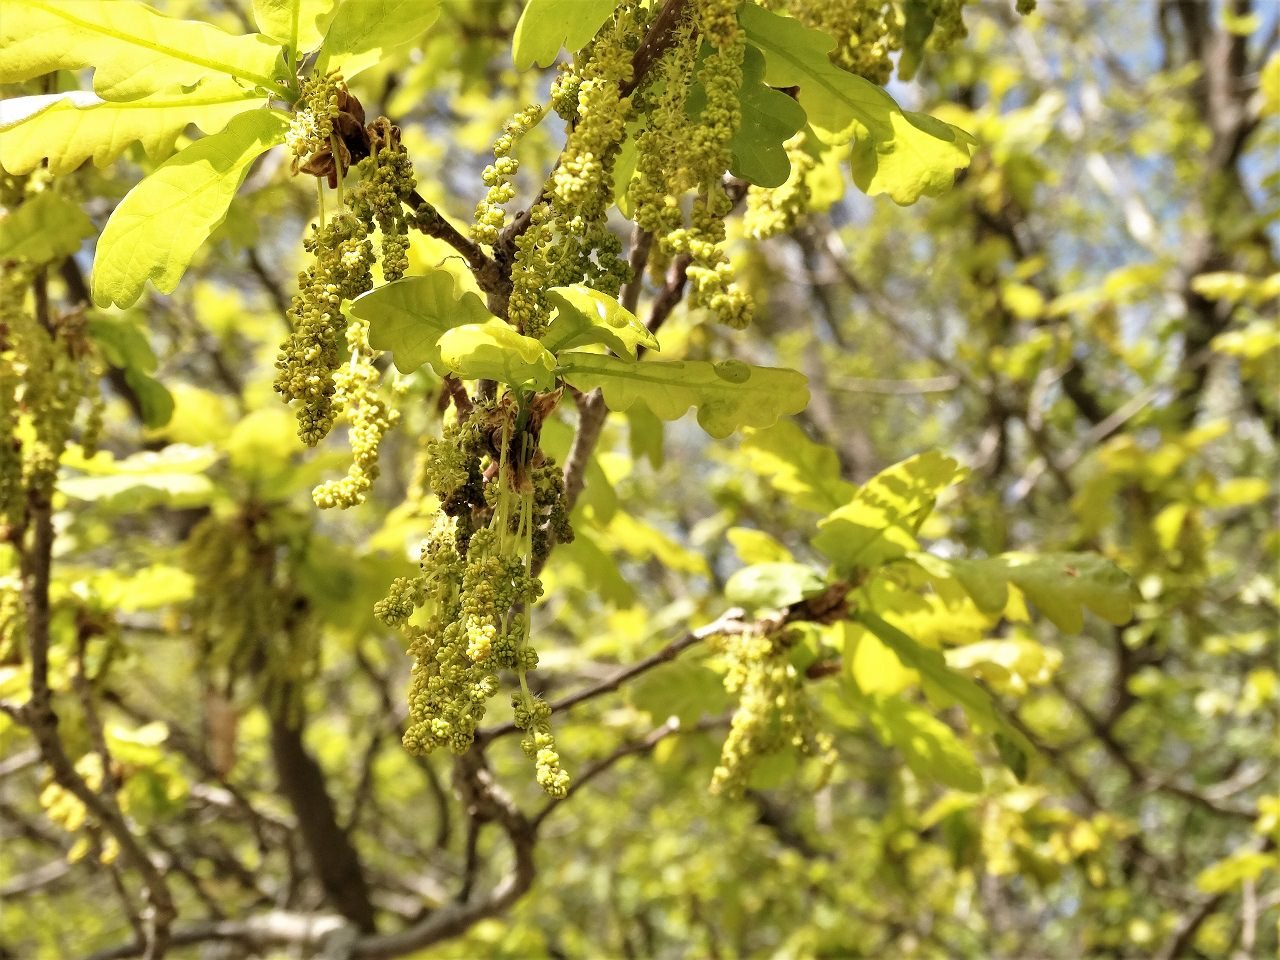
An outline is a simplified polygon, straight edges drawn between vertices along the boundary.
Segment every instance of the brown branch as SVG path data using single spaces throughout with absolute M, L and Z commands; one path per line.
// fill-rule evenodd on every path
M 112 797 L 93 790 L 75 768 L 65 748 L 58 730 L 59 719 L 53 705 L 53 692 L 49 682 L 49 661 L 51 617 L 50 594 L 54 534 L 51 490 L 37 484 L 28 491 L 27 536 L 18 538 L 17 547 L 22 598 L 25 610 L 30 666 L 30 698 L 20 711 L 21 721 L 30 729 L 55 782 L 78 799 L 97 822 L 116 840 L 125 862 L 141 876 L 147 904 L 147 916 L 142 919 L 146 935 L 142 953 L 146 960 L 158 960 L 165 952 L 176 911 L 165 879 L 139 844 Z M 33 283 L 37 319 L 42 327 L 56 337 L 49 304 L 46 274 L 42 269 Z
M 577 398 L 579 413 L 579 423 L 564 469 L 564 506 L 567 513 L 572 511 L 584 487 L 586 471 L 599 439 L 608 412 L 599 388 Z
M 125 861 L 141 877 L 148 907 L 142 921 L 146 938 L 139 952 L 146 960 L 158 960 L 167 951 L 171 924 L 177 914 L 165 879 L 141 847 L 114 802 L 91 788 L 76 770 L 65 750 L 58 728 L 59 720 L 53 706 L 53 696 L 48 679 L 50 632 L 49 594 L 53 537 L 52 511 L 47 499 L 33 492 L 29 516 L 32 539 L 30 547 L 19 552 L 29 644 L 31 672 L 31 696 L 22 710 L 22 719 L 31 730 L 56 783 L 77 798 L 118 844 Z
M 289 802 L 297 818 L 300 832 L 318 879 L 328 899 L 343 916 L 362 931 L 374 930 L 374 912 L 361 862 L 348 834 L 339 825 L 334 805 L 327 788 L 325 773 L 303 743 L 301 724 L 290 723 L 285 711 L 278 711 L 271 717 L 270 742 L 281 793 Z M 291 699 L 281 695 L 280 701 Z
M 455 227 L 429 202 L 414 190 L 406 203 L 415 213 L 414 225 L 426 235 L 443 241 L 459 253 L 467 263 L 482 291 L 490 295 L 509 296 L 510 282 L 508 276 L 495 259 L 489 257 L 479 245 L 465 236 Z M 505 308 L 500 311 L 494 310 L 496 315 L 506 317 Z
M 631 67 L 631 79 L 621 84 L 619 90 L 620 96 L 624 98 L 630 96 L 648 76 L 649 71 L 676 39 L 676 31 L 683 16 L 687 0 L 668 0 L 652 23 L 643 40 L 633 55 Z
M 619 300 L 622 306 L 632 313 L 636 311 L 643 286 L 644 273 L 652 247 L 653 234 L 637 225 L 634 230 L 628 260 L 628 265 L 631 275 L 629 280 L 622 288 Z

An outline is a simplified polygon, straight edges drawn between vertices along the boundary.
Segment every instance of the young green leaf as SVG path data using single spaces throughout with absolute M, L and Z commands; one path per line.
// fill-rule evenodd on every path
M 88 331 L 109 364 L 123 370 L 125 379 L 137 398 L 139 409 L 144 425 L 153 429 L 164 426 L 171 420 L 175 407 L 175 402 L 168 389 L 151 375 L 158 367 L 157 359 L 143 330 L 127 316 L 97 316 L 89 321 Z
M 89 501 L 109 501 L 114 508 L 125 510 L 163 502 L 186 506 L 208 503 L 214 492 L 214 487 L 204 472 L 216 461 L 218 454 L 211 448 L 174 444 L 157 451 L 148 451 L 117 460 L 102 452 L 89 460 L 70 458 L 65 465 L 85 475 L 60 478 L 57 488 L 69 497 Z
M 1092 553 L 1031 554 L 1011 553 L 988 559 L 943 561 L 951 568 L 955 577 L 982 610 L 993 613 L 1004 611 L 1007 600 L 1007 583 L 1018 587 L 1055 626 L 1066 632 L 1079 632 L 1083 626 L 1083 611 L 1087 608 L 1112 624 L 1125 624 L 1132 616 L 1132 584 L 1127 574 L 1106 558 Z
M 955 482 L 960 472 L 958 463 L 936 451 L 930 451 L 896 464 L 878 474 L 861 487 L 847 504 L 835 510 L 818 523 L 819 531 L 811 540 L 813 546 L 829 558 L 838 571 L 845 575 L 857 569 L 868 570 L 919 549 L 914 534 L 933 507 L 937 495 Z
M 89 218 L 78 205 L 54 190 L 46 190 L 18 206 L 0 221 L 0 261 L 22 258 L 33 264 L 47 263 L 69 256 L 77 251 L 84 239 L 93 235 L 94 227 Z
M 271 147 L 282 142 L 289 123 L 279 112 L 254 111 L 233 117 L 226 130 L 192 143 L 139 183 L 116 208 L 109 219 L 98 242 L 92 277 L 93 301 L 99 305 L 131 306 L 140 296 L 148 278 L 160 292 L 174 291 L 191 259 L 226 216 L 227 209 L 253 161 Z
M 338 7 L 327 29 L 315 69 L 320 72 L 340 70 L 347 79 L 375 65 L 401 48 L 417 41 L 439 16 L 439 0 L 349 0 Z
M 962 129 L 922 113 L 911 111 L 894 111 L 887 116 L 893 132 L 891 138 L 861 137 L 855 141 L 851 155 L 851 170 L 855 184 L 868 196 L 886 194 L 898 204 L 911 204 L 921 196 L 937 197 L 953 187 L 956 172 L 967 167 L 977 141 Z
M 57 176 L 71 172 L 89 158 L 100 168 L 114 160 L 134 142 L 140 142 L 148 157 L 156 161 L 172 153 L 176 137 L 191 123 L 208 135 L 221 131 L 232 117 L 264 102 L 262 94 L 228 79 L 210 78 L 189 91 L 171 91 L 124 102 L 106 101 L 87 91 L 27 97 L 0 102 L 0 166 L 12 174 L 27 174 L 47 159 L 49 170 Z
M 722 438 L 745 426 L 764 427 L 773 424 L 779 417 L 800 412 L 809 402 L 805 376 L 796 371 L 739 364 L 727 366 L 703 361 L 661 362 L 632 362 L 612 357 L 571 351 L 560 355 L 561 370 L 567 382 L 583 390 L 602 388 L 606 404 L 613 410 L 625 411 L 637 402 L 645 404 L 661 419 L 672 420 L 681 417 L 690 407 L 696 407 L 699 424 L 713 437 Z
M 781 608 L 800 601 L 823 590 L 825 583 L 820 574 L 807 565 L 787 562 L 769 562 L 751 565 L 734 573 L 725 584 L 724 595 L 730 603 L 753 609 L 762 607 Z
M 835 133 L 857 122 L 865 132 L 855 147 L 853 163 L 854 182 L 869 195 L 887 193 L 898 204 L 909 204 L 924 196 L 935 196 L 951 186 L 956 172 L 968 166 L 974 138 L 959 128 L 920 114 L 906 114 L 885 90 L 832 64 L 827 55 L 834 41 L 826 34 L 752 4 L 743 4 L 739 17 L 751 43 L 766 55 L 765 83 L 773 87 L 800 87 L 799 101 L 813 125 Z
M 903 30 L 903 46 L 898 65 L 898 78 L 905 82 L 913 78 L 923 58 L 925 45 L 935 26 L 936 15 L 927 0 L 905 0 L 903 8 L 904 21 Z
M 562 47 L 572 52 L 586 45 L 594 36 L 612 13 L 616 5 L 616 0 L 528 0 L 517 23 L 513 38 L 513 59 L 517 70 L 525 70 L 536 64 L 545 68 L 555 61 Z
M 601 342 L 617 354 L 636 359 L 638 346 L 659 350 L 658 341 L 637 317 L 610 296 L 580 284 L 554 288 L 547 291 L 547 299 L 558 311 L 540 340 L 552 354 L 568 349 Z
M 555 358 L 535 339 L 521 335 L 510 325 L 496 318 L 483 322 L 453 327 L 439 338 L 438 347 L 442 365 L 464 379 L 492 379 L 517 387 L 530 385 L 542 391 L 554 387 L 556 364 Z
M 255 22 L 261 32 L 279 42 L 294 54 L 315 49 L 320 43 L 332 17 L 335 0 L 253 0 L 253 13 Z
M 113 316 L 96 316 L 88 321 L 88 332 L 109 364 L 119 368 L 136 368 L 147 374 L 154 372 L 158 365 L 156 356 L 145 333 L 129 314 Z
M 920 706 L 896 696 L 870 698 L 869 714 L 888 735 L 888 739 L 898 748 L 910 769 L 920 778 L 937 782 L 954 789 L 969 792 L 982 791 L 984 784 L 982 774 L 972 751 L 963 745 L 951 728 Z
M 464 324 L 479 324 L 493 318 L 478 295 L 469 291 L 458 296 L 455 277 L 442 269 L 425 275 L 408 277 L 386 284 L 356 298 L 348 307 L 352 315 L 369 322 L 369 342 L 373 348 L 390 352 L 396 368 L 407 375 L 428 362 L 438 372 L 447 372 L 441 362 L 438 342 L 442 334 L 451 328 Z
M 0 0 L 0 83 L 15 82 L 62 70 L 94 69 L 94 90 L 107 100 L 128 100 L 220 75 L 233 76 L 249 86 L 272 88 L 278 67 L 283 66 L 279 45 L 259 34 L 232 36 L 208 24 L 165 17 L 146 4 L 127 0 Z
M 997 713 L 988 694 L 973 680 L 949 668 L 941 651 L 923 646 L 895 627 L 869 611 L 860 610 L 852 618 L 872 633 L 892 651 L 904 667 L 917 671 L 933 695 L 960 705 L 971 720 L 989 731 L 1002 733 L 1029 754 L 1033 751 L 1023 736 Z
M 165 426 L 171 420 L 175 407 L 173 396 L 163 384 L 138 368 L 130 367 L 125 370 L 125 379 L 138 399 L 142 420 L 145 426 L 151 429 L 155 429 Z
M 813 442 L 793 421 L 781 421 L 767 430 L 753 431 L 744 439 L 741 448 L 749 468 L 757 474 L 769 478 L 774 489 L 787 496 L 789 502 L 799 508 L 825 514 L 847 503 L 858 489 L 842 478 L 839 459 L 833 448 Z

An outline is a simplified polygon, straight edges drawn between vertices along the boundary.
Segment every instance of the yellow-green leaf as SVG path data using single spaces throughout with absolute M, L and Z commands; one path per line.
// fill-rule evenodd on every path
M 1132 584 L 1127 574 L 1109 560 L 1092 553 L 1032 554 L 1011 553 L 988 559 L 942 561 L 954 571 L 954 576 L 981 609 L 991 613 L 1003 612 L 1007 601 L 1007 583 L 1018 587 L 1055 626 L 1067 632 L 1079 632 L 1083 626 L 1083 612 L 1086 607 L 1112 624 L 1125 624 L 1132 616 Z
M 741 449 L 751 470 L 770 479 L 775 490 L 785 495 L 790 503 L 800 508 L 824 513 L 835 509 L 848 502 L 857 489 L 842 478 L 839 460 L 834 450 L 810 439 L 800 427 L 791 421 L 782 421 L 766 430 L 753 431 L 744 440 Z
M 468 291 L 459 296 L 455 277 L 446 270 L 437 270 L 424 275 L 408 277 L 386 284 L 356 298 L 349 307 L 351 315 L 369 322 L 369 342 L 375 349 L 389 351 L 398 370 L 407 375 L 428 362 L 440 374 L 448 372 L 441 363 L 438 343 L 441 335 L 452 327 L 472 323 L 482 323 L 494 317 L 478 296 Z
M 69 173 L 91 158 L 98 168 L 109 164 L 134 142 L 140 142 L 148 157 L 156 161 L 171 153 L 178 134 L 193 123 L 208 135 L 222 130 L 231 118 L 264 102 L 262 94 L 228 80 L 210 79 L 191 90 L 162 93 L 124 102 L 105 101 L 88 91 L 19 98 L 0 102 L 0 166 L 12 174 L 27 174 L 47 159 L 50 172 L 59 175 Z
M 379 0 L 373 3 L 348 0 L 338 7 L 326 31 L 316 69 L 321 72 L 340 70 L 348 79 L 376 64 L 399 49 L 418 40 L 439 16 L 439 0 Z
M 138 300 L 148 279 L 162 292 L 173 292 L 191 260 L 216 227 L 224 221 L 228 207 L 255 158 L 283 140 L 289 121 L 279 113 L 263 110 L 242 114 L 233 118 L 225 131 L 194 142 L 138 184 L 115 209 L 99 240 L 92 275 L 92 295 L 97 305 L 129 306 Z
M 767 562 L 754 564 L 736 572 L 730 576 L 724 587 L 725 598 L 731 603 L 754 609 L 761 607 L 780 608 L 796 603 L 823 590 L 825 583 L 820 574 L 807 565 L 790 562 Z
M 548 289 L 546 298 L 558 310 L 541 339 L 546 348 L 553 353 L 594 343 L 602 343 L 618 354 L 636 358 L 638 345 L 658 351 L 658 341 L 639 319 L 612 297 L 581 284 Z
M 812 539 L 813 546 L 827 556 L 839 572 L 848 573 L 855 569 L 865 570 L 904 556 L 918 548 L 915 536 L 920 525 L 932 510 L 937 495 L 956 481 L 961 471 L 958 463 L 936 451 L 930 451 L 896 464 L 872 478 L 856 492 L 850 502 L 832 512 L 818 523 L 819 531 Z
M 967 792 L 980 792 L 984 785 L 981 771 L 973 754 L 947 725 L 920 706 L 895 696 L 871 699 L 871 714 L 901 753 L 912 771 L 919 777 Z
M 1273 854 L 1256 851 L 1240 850 L 1220 860 L 1204 869 L 1197 875 L 1195 884 L 1200 891 L 1207 894 L 1217 894 L 1224 893 L 1241 884 L 1246 880 L 1257 880 L 1265 871 L 1277 869 L 1277 857 Z
M 738 15 L 752 45 L 766 54 L 765 83 L 776 88 L 799 87 L 798 99 L 812 124 L 827 131 L 843 131 L 855 124 L 861 128 L 851 161 L 856 184 L 869 195 L 887 193 L 896 203 L 910 204 L 922 196 L 935 196 L 952 185 L 956 171 L 967 167 L 976 140 L 964 130 L 925 115 L 903 111 L 888 93 L 869 81 L 836 67 L 827 56 L 834 42 L 827 34 L 752 4 L 743 4 Z
M 601 388 L 609 409 L 625 411 L 638 401 L 649 407 L 655 415 L 666 420 L 678 419 L 691 407 L 696 407 L 698 423 L 713 437 L 721 438 L 744 426 L 764 427 L 772 425 L 779 417 L 800 412 L 809 402 L 805 376 L 793 370 L 739 365 L 728 367 L 703 361 L 655 362 L 633 362 L 608 356 L 570 351 L 560 356 L 561 371 L 567 381 L 582 390 Z
M 739 557 L 745 564 L 754 564 L 792 561 L 792 554 L 782 543 L 763 531 L 745 527 L 735 527 L 726 531 L 725 535 Z
M 93 235 L 95 226 L 79 206 L 54 190 L 46 190 L 19 206 L 0 220 L 0 261 L 21 258 L 35 264 L 47 263 L 69 256 L 77 251 L 84 239 Z
M 0 0 L 0 82 L 17 82 L 60 70 L 94 69 L 94 91 L 108 100 L 129 100 L 180 85 L 190 85 L 216 74 L 236 77 L 248 85 L 271 88 L 278 63 L 282 64 L 280 46 L 259 34 L 232 36 L 208 24 L 165 17 L 148 5 L 132 0 Z
M 299 52 L 313 50 L 320 44 L 332 15 L 335 0 L 253 0 L 253 13 L 255 22 L 262 33 L 278 41 L 295 54 Z
M 614 10 L 617 0 L 528 0 L 517 23 L 513 38 L 513 59 L 517 70 L 525 70 L 536 64 L 545 68 L 555 61 L 562 47 L 574 52 L 587 44 Z
M 492 379 L 518 387 L 530 385 L 540 390 L 550 389 L 554 385 L 556 364 L 555 359 L 537 340 L 522 335 L 507 323 L 494 318 L 483 323 L 469 324 L 454 327 L 439 337 L 438 348 L 442 364 L 463 379 Z

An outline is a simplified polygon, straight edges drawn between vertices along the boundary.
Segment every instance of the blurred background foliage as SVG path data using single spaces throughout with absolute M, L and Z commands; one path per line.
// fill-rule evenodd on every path
M 856 192 L 837 146 L 803 177 L 810 213 L 788 234 L 755 241 L 751 214 L 730 223 L 735 265 L 761 305 L 752 328 L 733 332 L 681 307 L 663 332 L 664 357 L 741 358 L 805 371 L 813 396 L 806 413 L 768 431 L 715 443 L 687 420 L 665 427 L 643 410 L 611 417 L 575 517 L 578 540 L 554 552 L 535 626 L 543 659 L 535 681 L 552 700 L 602 680 L 723 610 L 725 580 L 746 561 L 816 558 L 807 541 L 821 512 L 803 497 L 816 476 L 861 483 L 897 460 L 937 447 L 970 469 L 921 531 L 942 555 L 1097 550 L 1131 573 L 1139 598 L 1132 621 L 1116 627 L 1091 616 L 1074 636 L 1037 617 L 971 623 L 942 603 L 901 614 L 921 641 L 970 648 L 967 662 L 1038 750 L 1020 784 L 950 711 L 942 714 L 986 775 L 980 792 L 950 789 L 904 758 L 851 694 L 849 679 L 893 685 L 892 670 L 868 634 L 849 663 L 813 673 L 812 693 L 839 756 L 829 783 L 792 761 L 763 764 L 740 800 L 707 793 L 731 709 L 714 652 L 701 647 L 557 719 L 561 756 L 572 758 L 581 787 L 539 825 L 534 885 L 522 898 L 415 956 L 1211 957 L 1274 957 L 1280 916 L 1280 676 L 1277 496 L 1280 84 L 1275 6 L 1169 2 L 1049 4 L 1024 21 L 1002 2 L 967 9 L 968 38 L 888 88 L 903 102 L 971 130 L 982 147 L 954 190 L 906 208 Z M 101 453 L 64 458 L 55 549 L 54 686 L 89 685 L 99 706 L 124 808 L 189 918 L 329 913 L 271 758 L 283 714 L 305 720 L 302 740 L 382 914 L 411 920 L 504 876 L 512 859 L 503 833 L 450 791 L 450 757 L 410 758 L 398 744 L 408 664 L 398 640 L 369 616 L 391 578 L 409 573 L 428 521 L 410 491 L 417 438 L 438 432 L 438 381 L 422 371 L 401 383 L 403 417 L 368 505 L 332 516 L 313 509 L 310 486 L 345 469 L 341 438 L 304 455 L 270 382 L 315 191 L 283 174 L 279 150 L 265 157 L 177 293 L 88 318 L 112 349 Z M 452 0 L 421 44 L 363 74 L 354 85 L 368 112 L 400 123 L 425 199 L 464 224 L 484 190 L 477 174 L 505 117 L 546 93 L 546 75 L 510 67 L 516 2 Z M 0 955 L 18 958 L 102 955 L 132 936 L 110 844 L 75 801 L 47 782 L 28 733 L 0 715 Z M 96 227 L 153 161 L 135 149 L 126 162 L 71 174 L 72 193 Z M 487 750 L 495 775 L 530 818 L 543 804 L 511 739 Z M 558 126 L 545 123 L 522 144 L 518 196 L 531 197 L 560 147 Z M 252 28 L 246 3 L 170 0 L 159 7 L 241 32 Z M 306 956 L 307 947 L 261 948 L 213 938 L 173 948 L 174 957 Z M 61 731 L 88 782 L 104 777 L 81 711 L 69 703 Z M 474 283 L 452 249 L 415 233 L 409 273 L 443 267 Z M 90 243 L 50 278 L 65 299 L 82 298 Z M 0 650 L 0 697 L 22 691 L 20 656 Z M 543 443 L 563 458 L 573 432 L 554 422 Z

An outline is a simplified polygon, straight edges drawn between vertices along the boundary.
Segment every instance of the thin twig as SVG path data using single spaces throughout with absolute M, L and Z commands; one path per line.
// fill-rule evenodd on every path
M 600 682 L 557 701 L 551 705 L 552 714 L 556 714 L 582 703 L 617 690 L 624 683 L 664 663 L 674 660 L 685 650 L 715 635 L 733 632 L 741 632 L 750 625 L 743 620 L 744 610 L 732 607 L 711 623 L 686 633 L 666 644 L 663 648 L 646 658 L 621 670 Z M 514 723 L 508 722 L 489 730 L 477 732 L 476 741 L 483 744 L 518 731 Z

